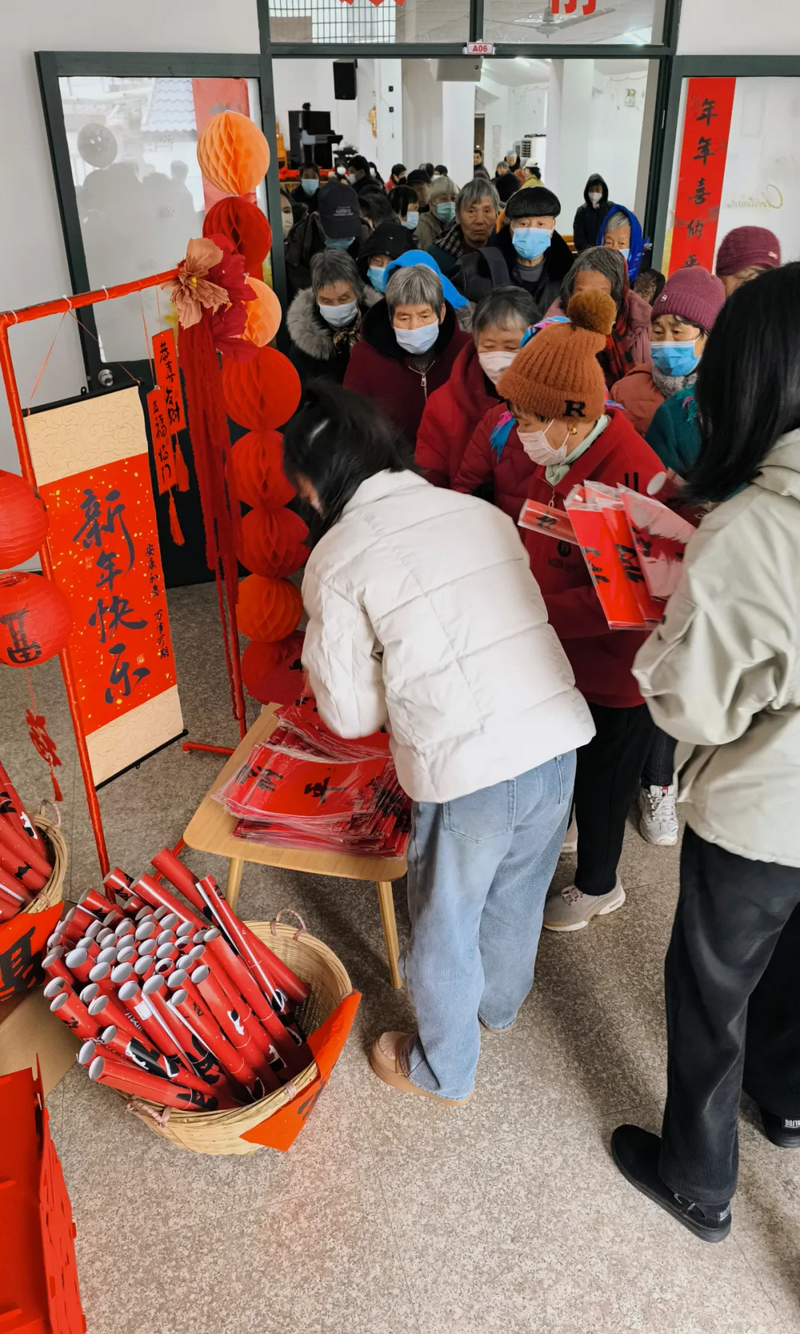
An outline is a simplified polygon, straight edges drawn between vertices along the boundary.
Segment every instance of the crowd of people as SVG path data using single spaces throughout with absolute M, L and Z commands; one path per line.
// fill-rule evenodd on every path
M 371 1051 L 372 1069 L 387 1085 L 456 1106 L 472 1098 L 482 1030 L 507 1033 L 532 985 L 541 928 L 569 934 L 621 909 L 627 897 L 618 870 L 628 813 L 637 806 L 640 833 L 654 847 L 678 842 L 677 796 L 685 814 L 679 898 L 666 967 L 668 1091 L 661 1136 L 622 1125 L 611 1141 L 622 1174 L 698 1236 L 712 1242 L 728 1236 L 737 1169 L 737 1116 L 743 1085 L 759 1105 L 765 1132 L 775 1145 L 800 1148 L 800 1029 L 794 982 L 800 933 L 800 577 L 800 264 L 783 265 L 778 238 L 762 227 L 739 227 L 721 240 L 713 273 L 696 265 L 665 277 L 644 263 L 648 248 L 634 212 L 612 200 L 603 177 L 591 175 L 570 237 L 556 231 L 561 205 L 534 169 L 508 154 L 492 181 L 477 153 L 474 178 L 458 190 L 444 166 L 394 167 L 385 188 L 363 158 L 350 163 L 349 179 L 320 185 L 314 168 L 305 167 L 299 188 L 309 203 L 286 237 L 294 294 L 286 323 L 306 394 L 285 435 L 285 468 L 312 513 L 312 550 L 302 588 L 309 619 L 303 658 L 324 720 L 345 737 L 390 728 L 399 781 L 414 802 L 407 878 L 412 937 L 402 965 L 418 1029 L 381 1035 Z M 576 483 L 593 482 L 648 492 L 665 475 L 699 524 L 662 624 L 651 633 L 610 629 L 578 545 L 515 526 L 526 499 L 560 510 Z M 566 889 L 550 888 L 558 858 L 575 854 L 575 873 Z

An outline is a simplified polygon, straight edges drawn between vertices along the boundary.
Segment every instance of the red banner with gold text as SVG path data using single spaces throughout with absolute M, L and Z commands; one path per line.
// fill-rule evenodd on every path
M 689 78 L 688 83 L 669 268 L 670 275 L 679 268 L 701 266 L 712 271 L 736 79 L 732 77 L 710 78 Z

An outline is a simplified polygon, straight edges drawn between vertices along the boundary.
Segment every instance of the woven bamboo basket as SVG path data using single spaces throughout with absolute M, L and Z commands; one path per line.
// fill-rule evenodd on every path
M 21 911 L 25 913 L 37 913 L 53 906 L 62 901 L 68 858 L 67 845 L 60 827 L 60 817 L 57 810 L 58 821 L 54 822 L 45 817 L 43 805 L 38 814 L 33 817 L 33 822 L 49 845 L 54 858 L 51 876 L 39 892 L 34 900 Z
M 316 1063 L 312 1062 L 293 1079 L 291 1088 L 277 1090 L 258 1102 L 233 1109 L 210 1112 L 193 1112 L 163 1107 L 143 1099 L 125 1097 L 129 1110 L 139 1116 L 151 1130 L 183 1149 L 202 1154 L 250 1154 L 262 1147 L 242 1140 L 241 1135 L 275 1113 L 311 1084 L 318 1073 Z M 306 1034 L 313 1032 L 330 1016 L 344 998 L 352 992 L 352 984 L 343 964 L 325 944 L 305 931 L 276 922 L 248 921 L 247 925 L 258 936 L 311 987 L 311 994 L 298 1013 L 299 1024 Z

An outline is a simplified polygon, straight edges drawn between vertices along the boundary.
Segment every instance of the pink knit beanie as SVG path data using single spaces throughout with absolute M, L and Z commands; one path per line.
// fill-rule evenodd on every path
M 767 269 L 781 267 L 781 248 L 777 237 L 768 229 L 755 226 L 742 226 L 728 233 L 721 242 L 716 261 L 716 274 L 720 277 L 732 276 L 749 267 L 757 267 Z
M 722 282 L 701 266 L 678 269 L 671 275 L 652 307 L 651 322 L 663 315 L 673 315 L 706 331 L 711 329 L 725 301 L 725 292 Z

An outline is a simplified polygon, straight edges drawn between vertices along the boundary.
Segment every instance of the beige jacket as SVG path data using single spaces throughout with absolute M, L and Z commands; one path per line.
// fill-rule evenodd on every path
M 755 482 L 706 517 L 687 548 L 681 583 L 668 605 L 665 621 L 638 653 L 633 671 L 656 723 L 681 743 L 677 751 L 680 792 L 688 823 L 699 836 L 746 858 L 800 867 L 800 429 L 782 437 L 768 455 Z

